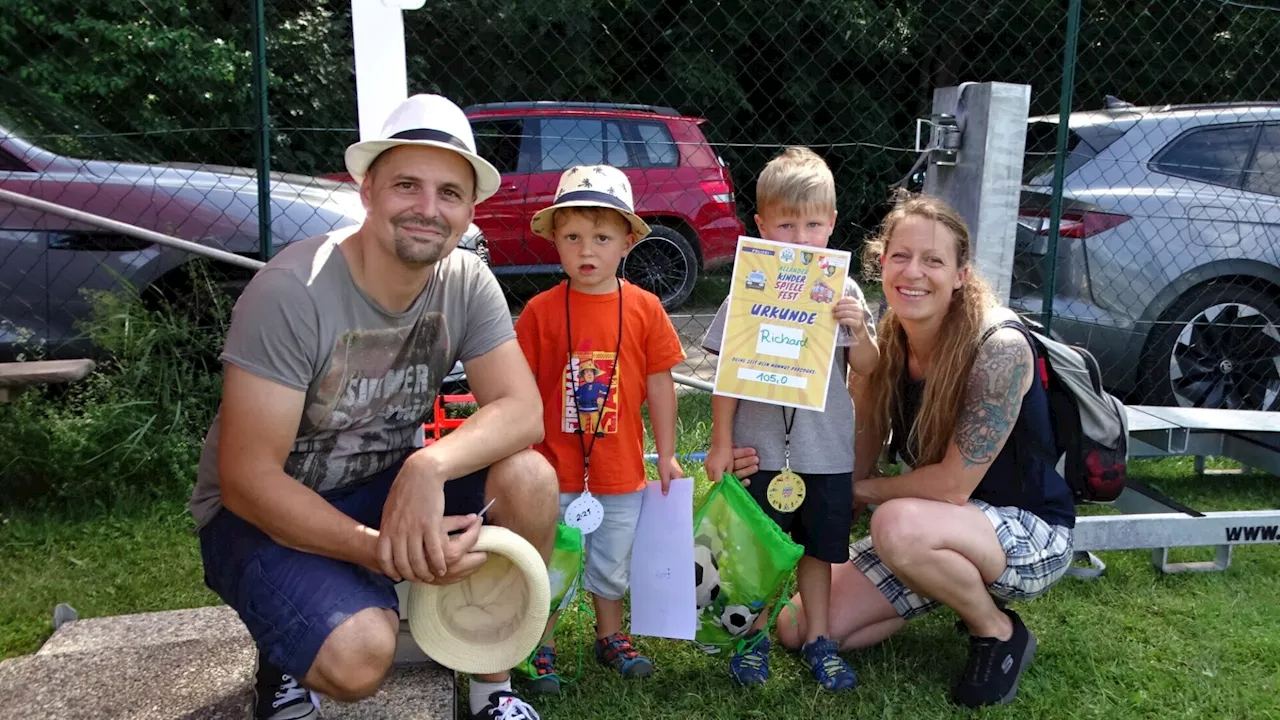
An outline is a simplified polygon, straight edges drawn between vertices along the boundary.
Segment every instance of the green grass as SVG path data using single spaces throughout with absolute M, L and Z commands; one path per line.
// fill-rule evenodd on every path
M 1101 553 L 1109 572 L 1097 582 L 1066 578 L 1044 598 L 1016 606 L 1041 643 L 1015 705 L 979 713 L 992 718 L 1123 718 L 1137 717 L 1268 718 L 1280 715 L 1280 545 L 1237 547 L 1230 568 L 1224 573 L 1161 576 L 1154 571 L 1147 551 Z M 592 661 L 589 645 L 592 635 L 590 614 L 582 604 L 565 615 L 558 638 L 562 673 L 575 676 L 581 652 L 581 678 L 564 688 L 560 697 L 537 701 L 542 717 L 575 719 L 616 716 L 656 718 L 926 718 L 965 717 L 946 697 L 965 660 L 966 642 L 953 626 L 955 615 L 945 609 L 913 623 L 880 647 L 846 654 L 861 680 L 857 692 L 836 698 L 819 690 L 792 653 L 774 650 L 772 682 L 765 688 L 745 693 L 730 685 L 724 656 L 707 656 L 686 643 L 638 637 L 638 645 L 657 662 L 657 675 L 641 683 L 616 680 Z M 182 499 L 173 499 L 80 521 L 17 514 L 0 520 L 0 658 L 33 652 L 51 633 L 51 611 L 57 602 L 69 602 L 85 617 L 208 605 L 219 601 L 202 585 L 199 555 Z M 1191 459 L 1134 462 L 1133 471 L 1145 481 L 1200 510 L 1280 508 L 1280 479 L 1257 475 L 1193 478 Z M 709 428 L 709 400 L 706 395 L 681 393 L 680 453 L 704 449 Z M 1175 559 L 1209 559 L 1209 548 L 1176 551 Z M 690 461 L 683 467 L 706 488 L 699 463 Z M 867 532 L 864 518 L 854 534 Z
M 184 501 L 176 499 L 121 509 L 109 515 L 79 520 L 23 514 L 0 519 L 0 659 L 34 652 L 52 632 L 52 610 L 59 601 L 71 604 L 83 618 L 218 604 L 220 600 L 204 587 L 198 546 Z

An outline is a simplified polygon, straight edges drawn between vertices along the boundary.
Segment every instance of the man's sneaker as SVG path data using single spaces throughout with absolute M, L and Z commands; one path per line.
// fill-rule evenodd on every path
M 489 704 L 476 713 L 470 715 L 471 720 L 540 720 L 539 714 L 516 693 L 509 691 L 499 691 L 492 694 L 489 699 Z
M 963 677 L 954 689 L 952 701 L 964 706 L 974 708 L 982 706 L 1004 704 L 1012 701 L 1016 694 L 1020 676 L 1031 663 L 1036 649 L 1036 638 L 1025 626 L 1016 612 L 1008 609 L 1002 609 L 1013 623 L 1013 632 L 1008 642 L 989 637 L 970 637 L 970 655 Z
M 653 664 L 649 659 L 641 655 L 634 649 L 630 637 L 623 633 L 619 632 L 604 638 L 595 640 L 594 648 L 597 660 L 614 669 L 627 678 L 633 679 L 647 677 L 653 674 Z
M 830 691 L 841 691 L 855 688 L 857 683 L 856 675 L 844 659 L 838 655 L 838 645 L 836 641 L 820 636 L 812 642 L 804 644 L 801 649 L 801 658 L 813 675 L 824 688 Z
M 540 646 L 531 662 L 531 677 L 527 684 L 530 694 L 558 694 L 560 687 L 560 680 L 555 666 L 556 660 L 556 653 L 553 647 L 547 646 Z
M 256 674 L 255 691 L 255 720 L 310 720 L 319 717 L 318 699 L 315 694 L 299 685 L 297 679 L 259 658 Z
M 730 660 L 729 667 L 731 675 L 736 684 L 744 686 L 765 684 L 770 675 L 768 654 L 771 646 L 768 636 L 758 629 L 743 636 L 740 648 Z

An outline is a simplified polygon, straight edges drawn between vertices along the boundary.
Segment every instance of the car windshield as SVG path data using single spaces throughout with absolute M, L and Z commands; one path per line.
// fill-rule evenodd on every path
M 44 149 L 64 156 L 82 159 L 147 162 L 156 160 L 147 151 L 124 135 L 111 132 L 97 123 L 86 113 L 76 113 L 59 101 L 43 93 L 24 87 L 8 79 L 0 78 L 0 136 L 14 136 Z

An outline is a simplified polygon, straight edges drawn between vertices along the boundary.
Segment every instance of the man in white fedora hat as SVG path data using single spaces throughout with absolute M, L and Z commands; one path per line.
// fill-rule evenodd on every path
M 507 305 L 492 273 L 473 253 L 452 252 L 474 216 L 475 205 L 496 192 L 500 174 L 477 153 L 472 131 L 463 111 L 444 97 L 417 94 L 395 108 L 379 137 L 349 146 L 345 159 L 367 213 L 362 224 L 289 245 L 256 274 L 235 305 L 222 357 L 225 364 L 222 404 L 206 438 L 190 506 L 198 528 L 206 582 L 245 622 L 259 649 L 256 718 L 294 720 L 318 716 L 315 693 L 349 702 L 375 693 L 391 666 L 399 624 L 396 581 L 451 585 L 479 569 L 487 554 L 474 551 L 485 503 L 495 501 L 483 519 L 511 530 L 549 559 L 559 510 L 556 474 L 530 446 L 543 438 L 541 399 L 514 333 Z M 427 447 L 417 448 L 416 432 L 431 408 L 442 379 L 461 360 L 480 409 L 452 433 Z M 537 718 L 536 713 L 511 690 L 508 672 L 472 677 L 470 711 L 474 717 Z

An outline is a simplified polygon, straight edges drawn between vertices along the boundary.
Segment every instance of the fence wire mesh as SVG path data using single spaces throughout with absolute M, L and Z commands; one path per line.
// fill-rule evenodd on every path
M 1279 66 L 1280 6 L 1201 0 L 1168 3 L 1091 0 L 1082 3 L 1057 253 L 1050 257 L 1048 231 L 1069 2 L 872 0 L 632 2 L 624 0 L 432 1 L 403 15 L 410 92 L 440 92 L 468 109 L 482 154 L 504 172 L 503 190 L 476 210 L 480 237 L 468 236 L 465 247 L 486 254 L 516 313 L 529 297 L 559 280 L 554 250 L 527 229 L 531 214 L 550 201 L 562 168 L 600 161 L 625 168 L 653 234 L 627 259 L 623 274 L 660 295 L 687 347 L 686 375 L 711 379 L 715 362 L 699 349 L 702 336 L 728 286 L 728 268 L 738 234 L 755 234 L 754 177 L 787 144 L 809 145 L 826 159 L 836 176 L 839 218 L 832 245 L 857 252 L 887 208 L 889 190 L 915 163 L 915 120 L 930 115 L 932 90 L 969 80 L 1025 83 L 1032 88 L 1011 305 L 1033 317 L 1050 314 L 1054 334 L 1088 348 L 1099 360 L 1106 384 L 1133 402 L 1275 409 L 1280 392 L 1280 159 Z M 245 2 L 0 0 L 0 187 L 253 257 L 259 252 L 255 162 L 254 29 L 251 4 Z M 358 137 L 349 2 L 266 0 L 272 247 L 359 221 L 360 201 L 344 170 L 341 151 Z M 185 293 L 188 255 L 0 201 L 0 353 L 7 359 L 35 347 L 52 358 L 91 352 L 76 324 L 88 311 L 81 289 L 132 286 Z M 225 267 L 219 279 L 234 288 L 247 273 Z

